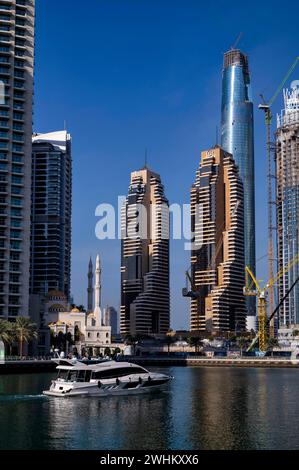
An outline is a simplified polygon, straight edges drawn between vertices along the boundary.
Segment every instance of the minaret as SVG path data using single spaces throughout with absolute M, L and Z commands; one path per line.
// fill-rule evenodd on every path
M 93 296 L 94 292 L 93 283 L 93 265 L 92 260 L 90 257 L 88 272 L 88 279 L 87 298 L 87 308 L 88 313 L 92 312 L 93 310 Z
M 95 281 L 95 306 L 94 313 L 99 326 L 102 326 L 102 314 L 100 306 L 101 304 L 101 274 L 100 257 L 98 254 L 96 260 Z

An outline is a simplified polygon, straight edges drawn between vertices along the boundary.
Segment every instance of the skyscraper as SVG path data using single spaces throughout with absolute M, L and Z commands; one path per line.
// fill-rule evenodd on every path
M 245 283 L 244 260 L 244 224 L 243 187 L 237 168 L 231 155 L 218 146 L 202 153 L 201 162 L 196 176 L 196 180 L 191 190 L 191 227 L 194 234 L 193 246 L 191 254 L 191 274 L 197 297 L 191 299 L 191 330 L 196 331 L 223 332 L 228 331 L 238 332 L 245 329 L 246 317 L 245 299 L 243 293 L 243 288 Z
M 107 326 L 111 326 L 111 334 L 113 335 L 117 335 L 118 333 L 118 314 L 117 310 L 113 307 L 107 305 L 104 310 L 104 325 Z
M 238 166 L 244 189 L 244 225 L 245 247 L 245 265 L 249 266 L 255 275 L 256 258 L 255 249 L 255 193 L 254 170 L 254 141 L 253 118 L 253 105 L 251 96 L 250 81 L 250 77 L 247 56 L 240 51 L 233 49 L 224 54 L 224 65 L 222 87 L 221 130 L 221 145 L 224 150 L 232 154 L 235 162 Z M 254 297 L 247 297 L 246 302 L 248 316 L 256 316 L 256 303 Z M 253 326 L 253 320 L 250 325 Z
M 121 260 L 121 316 L 120 320 L 121 334 L 151 334 L 160 335 L 168 332 L 170 321 L 169 273 L 169 217 L 168 202 L 164 193 L 164 189 L 159 175 L 144 167 L 143 169 L 132 173 L 128 196 L 122 210 L 122 237 Z
M 31 266 L 30 289 L 31 294 L 45 295 L 50 291 L 55 290 L 63 293 L 70 299 L 71 261 L 71 224 L 72 202 L 72 170 L 71 147 L 71 136 L 65 131 L 46 134 L 38 134 L 33 137 L 32 168 L 32 212 L 31 253 Z
M 28 316 L 29 296 L 30 222 L 31 167 L 32 153 L 32 107 L 34 60 L 35 1 L 31 0 L 0 0 L 0 88 L 5 95 L 0 97 L 0 318 L 7 318 L 12 320 L 19 315 Z
M 284 108 L 277 120 L 276 146 L 277 156 L 276 164 L 277 172 L 277 235 L 278 271 L 282 270 L 299 252 L 299 162 L 299 91 L 298 82 L 293 82 L 291 90 L 284 90 Z M 279 320 L 280 326 L 285 326 L 299 324 L 299 288 L 298 283 L 281 306 L 279 313 Z M 279 281 L 279 300 L 281 300 L 289 289 L 299 276 L 299 267 L 296 263 Z

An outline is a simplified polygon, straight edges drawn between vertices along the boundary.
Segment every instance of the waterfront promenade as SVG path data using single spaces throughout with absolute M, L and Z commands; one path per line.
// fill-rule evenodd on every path
M 265 368 L 274 367 L 281 367 L 279 368 L 290 367 L 299 368 L 299 360 L 293 360 L 284 358 L 272 357 L 257 358 L 257 357 L 232 358 L 220 357 L 208 358 L 200 356 L 181 357 L 169 357 L 165 356 L 161 357 L 156 356 L 147 356 L 140 357 L 132 356 L 121 359 L 124 360 L 146 366 L 169 366 L 174 365 L 172 366 L 213 367 L 267 367 Z
M 211 358 L 207 358 L 200 356 L 180 357 L 162 356 L 164 357 L 154 356 L 124 356 L 117 359 L 121 361 L 126 361 L 142 365 L 146 367 L 151 366 L 161 367 L 168 366 L 191 367 L 228 367 L 275 368 L 299 368 L 299 359 L 294 360 L 276 357 L 268 357 L 260 358 L 254 357 L 232 358 L 217 357 Z M 0 374 L 21 373 L 48 372 L 54 372 L 57 364 L 49 358 L 41 359 L 35 359 L 25 358 L 21 360 L 9 360 L 4 363 L 0 364 Z

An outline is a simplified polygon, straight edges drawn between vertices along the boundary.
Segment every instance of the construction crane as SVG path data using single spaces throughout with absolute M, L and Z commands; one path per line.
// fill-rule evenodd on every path
M 231 47 L 231 50 L 237 49 L 236 48 L 240 41 L 243 35 L 243 32 L 240 32 L 235 42 Z
M 274 274 L 273 265 L 274 259 L 273 236 L 273 208 L 272 210 L 273 203 L 272 196 L 273 192 L 272 177 L 273 179 L 271 153 L 272 149 L 271 142 L 271 128 L 272 116 L 271 107 L 279 95 L 285 84 L 298 64 L 299 56 L 298 56 L 293 63 L 271 99 L 267 103 L 262 94 L 261 96 L 263 103 L 259 105 L 259 108 L 265 112 L 265 119 L 267 135 L 267 150 L 268 172 L 267 180 L 268 178 L 268 271 L 269 279 L 272 279 Z M 272 285 L 269 289 L 269 311 L 273 313 L 274 305 L 274 286 Z M 274 338 L 274 318 L 273 316 L 270 326 L 270 336 Z
M 200 294 L 198 290 L 197 290 L 189 271 L 191 270 L 191 266 L 188 268 L 190 269 L 185 272 L 186 278 L 186 287 L 182 289 L 182 293 L 183 297 L 188 297 L 192 299 L 197 301 L 197 318 L 196 316 L 197 322 L 197 332 L 199 332 L 199 304 L 198 306 Z M 190 283 L 190 287 L 189 289 L 189 285 Z
M 248 349 L 249 352 L 259 340 L 259 350 L 265 353 L 267 346 L 267 329 L 282 304 L 292 290 L 299 279 L 299 277 L 285 295 L 273 312 L 267 320 L 267 299 L 269 292 L 281 277 L 285 275 L 293 266 L 299 262 L 299 254 L 297 254 L 289 263 L 262 287 L 261 286 L 248 266 L 246 268 L 246 285 L 243 293 L 247 296 L 256 296 L 258 299 L 258 333 Z

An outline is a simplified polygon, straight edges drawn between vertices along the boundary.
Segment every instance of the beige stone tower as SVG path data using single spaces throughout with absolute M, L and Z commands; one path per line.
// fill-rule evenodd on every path
M 200 166 L 196 176 L 196 181 L 191 190 L 191 224 L 194 234 L 193 247 L 191 255 L 191 275 L 198 294 L 197 298 L 191 300 L 191 330 L 196 331 L 222 332 L 229 331 L 241 331 L 245 329 L 246 318 L 245 299 L 243 293 L 243 288 L 245 284 L 243 189 L 238 173 L 238 169 L 231 155 L 218 146 L 202 153 Z
M 121 265 L 121 317 L 120 322 L 122 335 L 137 334 L 162 335 L 168 331 L 170 319 L 169 276 L 169 217 L 168 202 L 164 193 L 164 189 L 159 175 L 151 171 L 146 166 L 141 170 L 132 173 L 128 196 L 122 210 L 122 242 Z

